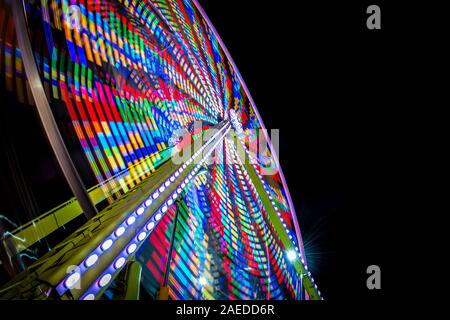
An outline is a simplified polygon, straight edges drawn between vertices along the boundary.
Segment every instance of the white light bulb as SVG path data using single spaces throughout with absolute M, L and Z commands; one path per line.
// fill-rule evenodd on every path
M 129 254 L 130 254 L 134 252 L 136 250 L 137 246 L 135 243 L 133 243 L 128 247 L 127 252 Z
M 66 288 L 70 289 L 76 284 L 77 284 L 80 279 L 80 273 L 76 272 L 72 274 L 66 279 L 65 284 Z
M 143 241 L 145 238 L 147 234 L 145 233 L 147 232 L 141 232 L 138 236 L 138 240 L 141 241 Z
M 205 277 L 200 277 L 199 279 L 199 283 L 201 286 L 205 286 L 207 283 L 207 281 Z
M 114 265 L 115 268 L 118 269 L 120 268 L 125 264 L 126 260 L 124 257 L 120 257 L 119 260 L 118 258 Z
M 127 220 L 127 224 L 130 225 L 134 224 L 134 223 L 136 220 L 137 219 L 133 216 L 130 216 Z
M 104 251 L 108 250 L 112 245 L 113 243 L 114 242 L 110 239 L 106 240 L 101 246 L 101 249 Z
M 118 228 L 115 232 L 116 237 L 119 237 L 123 235 L 125 231 L 125 227 L 122 226 Z
M 89 268 L 90 267 L 94 265 L 98 260 L 98 256 L 97 254 L 93 254 L 87 258 L 85 262 L 85 266 Z
M 290 250 L 287 252 L 287 256 L 290 261 L 294 261 L 296 258 L 296 254 L 294 250 Z

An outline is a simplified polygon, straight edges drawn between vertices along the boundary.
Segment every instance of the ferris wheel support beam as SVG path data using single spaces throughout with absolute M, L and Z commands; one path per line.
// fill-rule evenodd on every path
M 244 91 L 249 99 L 250 103 L 254 110 L 262 129 L 266 128 L 263 121 L 261 116 L 243 78 L 222 39 L 204 10 L 197 0 L 192 0 L 195 6 L 205 20 L 211 30 L 215 35 L 218 41 L 226 56 L 233 68 L 241 84 Z M 291 215 L 294 223 L 295 232 L 298 239 L 298 246 L 302 256 L 306 262 L 306 256 L 304 252 L 303 242 L 299 225 L 298 224 L 295 208 L 293 204 L 289 190 L 281 167 L 279 163 L 278 156 L 273 150 L 274 150 L 270 137 L 267 132 L 267 130 L 263 130 L 266 141 L 267 141 L 271 151 L 273 159 L 279 172 L 282 182 L 283 187 L 286 193 Z

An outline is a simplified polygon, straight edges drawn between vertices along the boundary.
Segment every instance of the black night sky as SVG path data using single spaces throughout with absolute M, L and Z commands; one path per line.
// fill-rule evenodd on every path
M 201 4 L 218 31 L 239 69 L 253 97 L 267 128 L 280 129 L 280 161 L 295 205 L 314 276 L 324 296 L 332 301 L 354 299 L 379 298 L 379 292 L 369 292 L 366 287 L 366 267 L 374 263 L 386 269 L 387 237 L 394 230 L 380 218 L 394 213 L 395 184 L 391 172 L 398 165 L 394 159 L 398 151 L 396 142 L 392 135 L 403 106 L 391 107 L 397 101 L 396 82 L 404 67 L 399 61 L 398 38 L 383 30 L 371 34 L 365 27 L 367 5 L 362 4 L 307 4 L 303 2 L 294 8 L 291 3 L 255 0 L 202 0 Z M 386 29 L 393 26 L 389 14 L 385 14 L 383 22 Z M 385 271 L 385 279 L 391 275 Z

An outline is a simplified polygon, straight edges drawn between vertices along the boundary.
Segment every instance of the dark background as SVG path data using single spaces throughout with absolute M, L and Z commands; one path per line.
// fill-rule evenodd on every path
M 418 54 L 424 48 L 416 42 L 428 36 L 422 28 L 424 21 L 418 22 L 416 9 L 425 10 L 410 3 L 389 4 L 383 1 L 318 1 L 313 4 L 297 1 L 227 0 L 200 0 L 201 4 L 222 38 L 245 81 L 267 128 L 280 129 L 280 160 L 296 209 L 313 275 L 324 297 L 331 302 L 354 301 L 378 302 L 403 295 L 395 289 L 403 277 L 401 259 L 405 249 L 402 233 L 406 227 L 402 220 L 408 214 L 403 197 L 408 193 L 409 165 L 405 151 L 411 142 L 410 117 L 414 113 L 411 100 L 418 103 L 421 98 L 415 78 L 422 67 L 419 63 Z M 366 268 L 371 264 L 380 265 L 382 274 L 382 291 L 366 289 Z M 366 7 L 375 3 L 381 7 L 381 30 L 367 30 L 366 25 Z

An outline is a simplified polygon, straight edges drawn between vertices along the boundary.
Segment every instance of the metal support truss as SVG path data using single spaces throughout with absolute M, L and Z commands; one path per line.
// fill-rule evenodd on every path
M 133 259 L 136 252 L 158 223 L 167 210 L 193 179 L 200 169 L 202 164 L 229 132 L 230 124 L 225 120 L 212 130 L 206 130 L 202 139 L 206 142 L 202 145 L 193 142 L 193 155 L 182 164 L 176 164 L 172 161 L 165 162 L 157 171 L 138 187 L 100 213 L 73 234 L 0 290 L 0 299 L 98 299 L 118 275 L 127 262 Z

